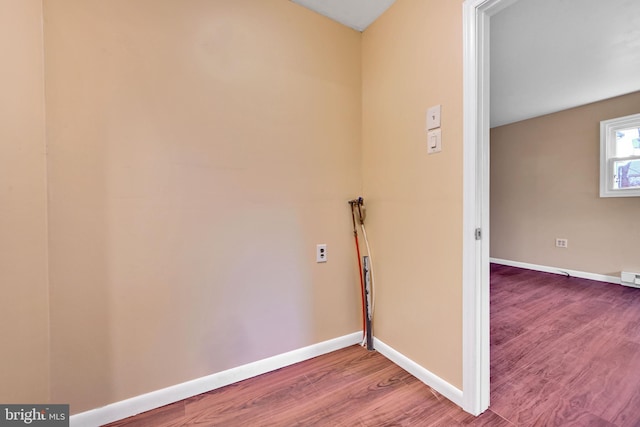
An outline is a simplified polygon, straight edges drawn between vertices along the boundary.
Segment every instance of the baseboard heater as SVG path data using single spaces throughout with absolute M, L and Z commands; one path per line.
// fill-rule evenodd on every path
M 636 288 L 640 288 L 640 273 L 628 272 L 621 272 L 621 283 L 622 285 Z

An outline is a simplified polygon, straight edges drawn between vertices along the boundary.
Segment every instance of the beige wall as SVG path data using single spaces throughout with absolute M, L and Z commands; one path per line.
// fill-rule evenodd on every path
M 640 112 L 640 91 L 632 94 L 492 129 L 491 134 L 491 257 L 607 275 L 618 276 L 622 270 L 640 271 L 638 249 L 640 198 L 599 198 L 599 121 Z M 555 238 L 568 238 L 568 249 L 555 248 Z
M 397 2 L 363 34 L 363 158 L 364 196 L 369 205 L 368 216 L 377 280 L 375 335 L 390 346 L 455 386 L 462 388 L 462 280 L 461 276 L 462 242 L 462 18 L 461 1 L 441 0 L 402 0 Z M 442 104 L 442 153 L 426 155 L 426 109 L 437 104 Z
M 46 0 L 45 5 L 46 99 L 49 150 L 52 401 L 71 402 L 73 414 L 353 332 L 359 329 L 357 271 L 352 254 L 351 219 L 346 201 L 361 192 L 361 35 L 285 0 L 190 1 L 176 0 Z M 315 264 L 315 244 L 328 244 L 328 264 Z
M 2 342 L 0 353 L 0 403 L 44 402 L 48 401 L 48 311 L 46 235 L 46 171 L 44 128 L 45 122 L 44 109 L 42 25 L 42 8 L 40 0 L 0 0 L 0 134 L 0 284 L 2 291 L 0 302 L 0 335 Z
M 2 282 L 13 301 L 3 309 L 3 333 L 18 344 L 1 354 L 2 401 L 50 401 L 70 403 L 76 413 L 359 330 L 359 298 L 347 200 L 363 192 L 367 201 L 378 285 L 375 334 L 386 343 L 457 387 L 462 387 L 461 265 L 462 163 L 462 28 L 460 3 L 444 0 L 400 0 L 362 35 L 286 1 L 78 0 L 0 1 L 1 51 L 11 66 L 0 69 L 2 89 L 1 170 L 3 174 L 1 226 Z M 443 153 L 426 156 L 425 110 L 436 103 L 443 106 Z M 328 243 L 329 263 L 315 264 L 316 243 Z M 44 16 L 44 75 L 42 20 Z M 47 114 L 45 164 L 45 107 Z

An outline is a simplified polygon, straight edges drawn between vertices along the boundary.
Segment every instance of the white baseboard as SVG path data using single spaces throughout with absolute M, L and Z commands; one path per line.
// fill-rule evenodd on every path
M 392 348 L 376 338 L 374 338 L 374 348 L 380 353 L 430 387 L 450 400 L 457 405 L 463 407 L 463 392 L 457 388 Z
M 362 331 L 354 333 L 285 353 L 227 370 L 121 401 L 99 408 L 76 414 L 70 417 L 70 427 L 88 427 L 99 426 L 129 417 L 234 383 L 306 360 L 359 343 L 362 339 Z
M 603 282 L 617 284 L 621 284 L 621 279 L 617 277 L 573 270 L 556 267 L 552 267 L 533 264 L 516 261 L 507 260 L 495 258 L 490 258 L 490 262 L 503 265 L 516 267 L 545 272 L 587 279 Z

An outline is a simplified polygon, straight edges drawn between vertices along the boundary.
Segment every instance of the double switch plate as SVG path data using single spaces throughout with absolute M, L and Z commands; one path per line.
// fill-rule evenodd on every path
M 442 151 L 441 114 L 441 105 L 437 105 L 428 109 L 427 114 L 427 149 L 428 155 Z

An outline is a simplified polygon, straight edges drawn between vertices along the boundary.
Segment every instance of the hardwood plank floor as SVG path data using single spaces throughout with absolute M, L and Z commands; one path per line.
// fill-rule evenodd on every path
M 503 266 L 491 265 L 491 410 L 517 425 L 640 426 L 640 290 L 599 282 Z
M 504 266 L 491 265 L 491 407 L 479 417 L 471 416 L 379 354 L 354 346 L 244 381 L 111 424 L 110 427 L 131 426 L 175 427 L 180 426 L 451 426 L 640 426 L 640 290 L 609 284 Z

